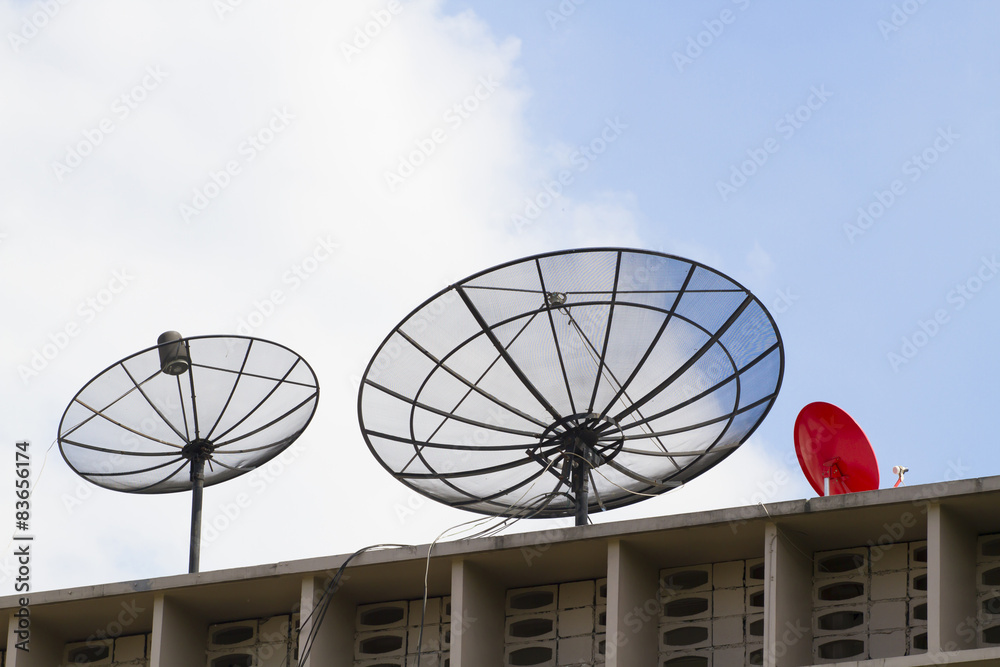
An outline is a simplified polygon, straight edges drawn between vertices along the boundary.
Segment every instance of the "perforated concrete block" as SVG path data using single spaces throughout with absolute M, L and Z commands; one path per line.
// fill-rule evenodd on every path
M 743 644 L 745 639 L 744 620 L 744 616 L 730 616 L 728 617 L 716 618 L 712 619 L 712 630 L 711 634 L 712 640 L 712 645 L 718 647 L 739 644 Z
M 980 648 L 1000 646 L 1000 620 L 994 620 L 983 624 L 978 631 L 978 644 Z
M 441 599 L 441 622 L 444 623 L 451 621 L 451 596 L 446 596 Z
M 537 613 L 521 614 L 507 617 L 505 624 L 505 641 L 509 643 L 552 639 L 556 638 L 557 622 L 557 615 L 555 611 Z
M 407 641 L 405 628 L 389 629 L 357 633 L 355 640 L 355 659 L 359 660 L 380 657 L 401 657 L 405 655 Z
M 595 582 L 590 580 L 559 584 L 558 599 L 558 609 L 572 609 L 582 607 L 593 607 L 595 599 Z
M 745 584 L 747 587 L 758 584 L 763 584 L 765 580 L 764 571 L 765 567 L 763 558 L 757 558 L 755 559 L 749 559 L 745 561 L 746 565 L 745 576 Z
M 256 619 L 247 620 L 216 624 L 208 627 L 208 650 L 217 650 L 252 646 L 257 643 L 257 633 L 258 623 Z
M 206 658 L 206 667 L 224 667 L 228 665 L 241 664 L 258 664 L 253 647 L 242 647 L 235 648 L 212 650 L 207 651 Z
M 907 644 L 906 630 L 896 630 L 891 632 L 881 633 L 872 632 L 869 636 L 869 659 L 878 659 L 902 656 L 906 654 Z
M 927 543 L 924 539 L 923 541 L 909 542 L 909 568 L 923 567 L 927 567 L 928 559 Z
M 524 588 L 512 589 L 507 592 L 506 605 L 506 611 L 508 615 L 530 612 L 537 612 L 554 611 L 557 607 L 558 585 L 546 585 Z
M 864 547 L 818 552 L 814 553 L 814 579 L 839 578 L 837 579 L 858 575 L 866 575 L 868 571 L 868 549 Z
M 710 591 L 712 587 L 712 566 L 708 564 L 666 569 L 660 572 L 660 584 L 661 594 L 668 597 L 675 596 L 680 593 L 690 593 L 706 591 Z
M 408 601 L 392 601 L 379 603 L 359 605 L 356 610 L 355 629 L 359 632 L 405 627 L 409 605 Z
M 812 623 L 814 637 L 834 635 L 856 634 L 866 632 L 868 628 L 868 607 L 864 604 L 847 605 L 824 607 L 814 611 Z
M 601 605 L 596 607 L 595 608 L 595 632 L 602 633 L 606 632 L 607 616 L 606 605 Z
M 712 646 L 712 624 L 711 620 L 676 623 L 661 623 L 659 630 L 660 651 L 672 651 L 697 649 Z
M 897 599 L 904 599 L 907 597 L 909 582 L 909 574 L 907 570 L 890 572 L 875 574 L 871 575 L 870 599 L 874 601 L 880 600 Z
M 831 635 L 813 639 L 813 659 L 816 664 L 824 664 L 837 662 L 863 660 L 867 658 L 868 648 L 868 637 L 865 633 L 855 635 Z
M 745 561 L 740 560 L 738 561 L 732 561 L 716 563 L 712 564 L 712 575 L 713 587 L 716 589 L 739 588 L 744 587 L 744 580 L 746 565 Z
M 908 626 L 926 626 L 928 621 L 928 613 L 927 598 L 911 598 L 908 602 Z
M 746 598 L 745 589 L 741 588 L 734 589 L 725 589 L 712 591 L 712 615 L 717 616 L 727 616 L 744 614 L 746 611 Z
M 750 614 L 745 617 L 745 623 L 746 641 L 750 643 L 758 643 L 763 641 L 764 631 L 764 614 Z
M 887 601 L 873 602 L 870 607 L 869 630 L 871 632 L 900 629 L 905 629 L 907 626 L 908 600 L 891 600 Z
M 763 660 L 764 658 L 762 644 L 754 644 L 752 645 L 747 645 L 746 650 L 746 664 L 748 667 L 753 666 L 760 666 L 764 664 Z
M 918 628 L 909 630 L 908 649 L 908 654 L 911 655 L 926 653 L 928 644 L 928 636 L 926 628 Z
M 759 612 L 764 610 L 765 604 L 765 594 L 763 586 L 746 587 L 746 609 L 747 613 Z
M 985 593 L 978 594 L 978 605 L 979 615 L 986 621 L 1000 620 L 1000 589 L 995 589 Z
M 980 564 L 977 567 L 977 588 L 981 593 L 1000 588 L 1000 561 Z
M 607 651 L 607 641 L 606 634 L 602 633 L 599 633 L 594 635 L 594 651 L 595 663 L 600 664 L 605 663 Z
M 354 667 L 409 667 L 406 658 L 399 656 L 394 657 L 372 658 L 354 661 Z
M 707 591 L 700 593 L 681 593 L 665 598 L 663 602 L 662 615 L 666 620 L 691 620 L 711 617 L 713 613 L 712 599 L 714 593 Z
M 1000 561 L 1000 534 L 980 535 L 977 541 L 977 562 L 987 562 Z
M 917 568 L 909 570 L 909 582 L 908 591 L 909 597 L 921 597 L 927 595 L 927 572 L 926 568 Z
M 557 648 L 555 639 L 548 641 L 506 645 L 504 655 L 504 662 L 505 666 L 555 667 L 557 656 Z
M 659 665 L 662 667 L 713 667 L 713 652 L 709 650 L 703 650 L 701 651 L 673 651 L 661 652 L 659 658 Z
M 834 606 L 838 605 L 853 604 L 866 601 L 868 597 L 868 577 L 858 575 L 850 577 L 826 578 L 815 580 L 813 586 L 813 597 L 814 607 Z
M 607 604 L 607 582 L 606 578 L 596 580 L 596 589 L 595 593 L 596 597 L 595 604 Z

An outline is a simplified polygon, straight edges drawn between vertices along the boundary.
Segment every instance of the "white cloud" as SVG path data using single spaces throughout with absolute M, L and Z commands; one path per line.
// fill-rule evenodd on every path
M 220 17 L 209 3 L 185 2 L 153 7 L 103 0 L 87 5 L 69 4 L 20 50 L 0 56 L 8 103 L 0 109 L 0 179 L 15 186 L 0 204 L 0 279 L 18 288 L 4 293 L 3 307 L 20 321 L 0 353 L 4 401 L 19 406 L 6 437 L 31 439 L 37 461 L 56 433 L 59 416 L 76 391 L 108 364 L 152 345 L 160 332 L 174 328 L 186 335 L 243 332 L 280 342 L 303 355 L 316 371 L 323 387 L 318 413 L 300 440 L 302 451 L 261 487 L 259 472 L 205 490 L 206 534 L 216 531 L 203 553 L 204 570 L 344 552 L 376 542 L 427 542 L 448 526 L 475 517 L 424 501 L 408 515 L 414 496 L 376 464 L 357 429 L 357 378 L 382 339 L 410 310 L 439 290 L 473 272 L 538 251 L 597 245 L 644 246 L 638 203 L 631 193 L 567 188 L 520 234 L 510 220 L 567 163 L 558 150 L 532 145 L 523 120 L 530 93 L 518 68 L 519 42 L 495 37 L 474 14 L 442 15 L 439 2 L 418 0 L 385 18 L 387 3 L 339 4 L 244 2 Z M 131 496 L 89 487 L 69 471 L 54 449 L 34 499 L 45 548 L 38 553 L 38 584 L 45 588 L 179 573 L 185 569 L 190 496 Z M 690 487 L 635 510 L 643 515 L 718 502 L 752 491 L 746 467 L 734 465 L 740 452 L 724 464 L 726 495 Z M 0 3 L 0 24 L 14 30 L 32 6 Z M 65 496 L 81 487 L 91 491 L 79 506 L 67 507 Z M 82 155 L 70 172 L 53 170 L 72 151 Z M 115 271 L 132 276 L 117 292 L 107 289 Z M 23 382 L 16 368 L 29 368 L 38 353 L 37 375 Z M 744 461 L 764 473 L 773 461 Z M 368 43 L 355 39 L 375 20 Z

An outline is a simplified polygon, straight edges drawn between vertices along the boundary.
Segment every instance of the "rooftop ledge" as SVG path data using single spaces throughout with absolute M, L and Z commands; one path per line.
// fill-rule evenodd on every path
M 473 556 L 477 554 L 535 548 L 581 541 L 640 538 L 648 534 L 682 529 L 729 530 L 737 526 L 745 533 L 762 535 L 765 524 L 772 522 L 798 529 L 815 524 L 817 514 L 829 515 L 823 532 L 839 523 L 844 529 L 859 532 L 859 525 L 877 529 L 887 520 L 909 511 L 926 513 L 926 507 L 936 502 L 955 507 L 972 518 L 991 514 L 1000 498 L 1000 475 L 839 495 L 605 523 L 439 543 L 434 546 L 433 559 Z M 32 606 L 71 601 L 202 586 L 212 584 L 336 571 L 350 555 L 343 554 L 219 570 L 30 593 Z M 423 545 L 367 552 L 354 559 L 350 567 L 426 559 L 429 545 Z M 856 662 L 859 667 L 906 667 L 927 660 L 924 655 Z M 979 660 L 994 660 L 1000 656 L 1000 649 L 992 648 L 973 651 L 961 651 L 961 660 L 948 658 L 949 662 L 977 665 Z M 0 610 L 18 607 L 18 595 L 0 597 Z M 858 524 L 858 512 L 871 517 Z M 816 548 L 825 548 L 818 536 Z

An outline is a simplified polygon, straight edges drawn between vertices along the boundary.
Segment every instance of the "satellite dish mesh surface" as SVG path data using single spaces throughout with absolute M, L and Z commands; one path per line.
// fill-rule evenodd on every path
M 161 344 L 124 359 L 93 378 L 71 401 L 61 420 L 58 439 L 62 455 L 72 469 L 90 482 L 112 490 L 148 494 L 193 490 L 192 539 L 192 572 L 197 570 L 197 544 L 200 533 L 201 488 L 227 480 L 259 467 L 288 447 L 306 428 L 316 409 L 319 393 L 318 381 L 312 369 L 299 355 L 276 343 L 248 337 L 222 336 L 181 337 L 174 331 L 160 337 Z
M 251 338 L 212 336 L 187 338 L 191 369 L 176 376 L 163 372 L 157 346 L 123 359 L 94 378 L 76 395 L 64 413 L 58 434 L 61 453 L 73 470 L 95 484 L 113 490 L 140 493 L 163 493 L 190 490 L 193 482 L 183 472 L 190 464 L 188 453 L 201 440 L 212 444 L 205 470 L 205 486 L 222 482 L 258 467 L 289 446 L 308 425 L 318 401 L 318 382 L 310 366 L 294 352 L 274 343 Z
M 768 412 L 777 395 L 783 372 L 783 349 L 776 325 L 761 303 L 742 286 L 711 268 L 685 259 L 647 251 L 607 248 L 575 250 L 534 256 L 486 270 L 445 289 L 422 304 L 389 334 L 368 365 L 359 394 L 359 417 L 365 439 L 379 462 L 406 486 L 448 505 L 492 515 L 549 517 L 574 516 L 583 524 L 589 511 L 619 507 L 677 487 L 720 462 L 748 438 Z

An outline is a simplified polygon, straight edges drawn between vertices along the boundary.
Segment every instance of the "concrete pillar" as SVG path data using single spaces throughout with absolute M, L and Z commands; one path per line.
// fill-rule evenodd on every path
M 465 559 L 455 559 L 452 564 L 451 609 L 452 613 L 450 663 L 452 667 L 502 667 L 504 654 L 505 590 L 485 569 Z
M 657 569 L 633 547 L 615 538 L 608 545 L 606 667 L 631 667 L 656 664 L 658 660 L 658 641 L 659 619 L 662 613 Z
M 8 624 L 6 662 L 6 667 L 50 667 L 63 664 L 63 648 L 66 640 L 56 634 L 54 630 L 34 622 L 31 623 L 28 647 L 28 651 L 16 649 L 16 644 L 24 638 L 17 635 L 19 618 L 15 616 L 11 616 Z
M 208 625 L 205 619 L 198 614 L 197 610 L 186 607 L 164 594 L 159 594 L 154 598 L 152 639 L 150 661 L 150 667 L 188 667 L 205 664 L 206 658 Z
M 765 596 L 764 667 L 795 667 L 813 664 L 812 647 L 812 581 L 813 561 L 811 553 L 773 523 L 767 523 L 765 529 Z
M 977 546 L 977 533 L 952 511 L 938 503 L 931 503 L 928 508 L 928 581 L 928 652 L 933 653 L 975 648 L 977 644 L 976 550 Z
M 356 605 L 354 600 L 342 592 L 335 592 L 331 598 L 308 656 L 304 663 L 304 667 L 352 667 L 354 660 L 355 614 Z M 319 619 L 321 598 L 331 579 L 326 576 L 320 577 L 306 576 L 302 582 L 300 614 L 299 652 L 301 660 L 307 637 Z

